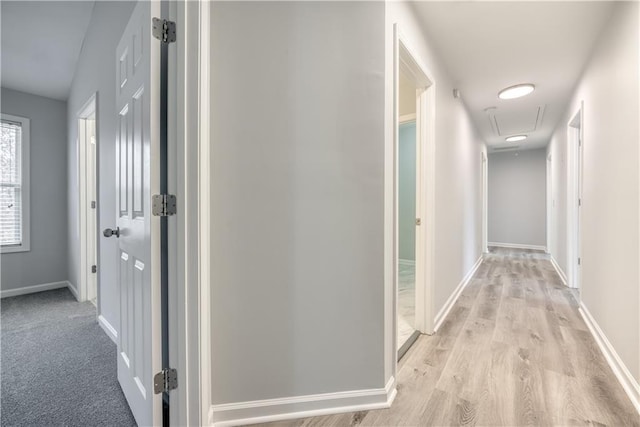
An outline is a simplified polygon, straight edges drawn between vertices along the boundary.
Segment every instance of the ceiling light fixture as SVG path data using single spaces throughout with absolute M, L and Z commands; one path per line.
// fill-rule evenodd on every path
M 534 91 L 535 87 L 533 84 L 520 84 L 513 86 L 509 87 L 502 90 L 497 94 L 500 99 L 512 99 L 522 97 L 527 95 Z
M 523 140 L 527 138 L 527 136 L 525 135 L 515 135 L 513 136 L 507 137 L 506 140 L 508 142 L 515 142 Z

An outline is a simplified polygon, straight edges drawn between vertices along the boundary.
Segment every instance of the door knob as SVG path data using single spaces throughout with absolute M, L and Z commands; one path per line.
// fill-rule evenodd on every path
M 117 226 L 115 230 L 108 228 L 107 228 L 103 231 L 103 235 L 108 238 L 114 235 L 118 238 L 120 237 L 120 230 Z

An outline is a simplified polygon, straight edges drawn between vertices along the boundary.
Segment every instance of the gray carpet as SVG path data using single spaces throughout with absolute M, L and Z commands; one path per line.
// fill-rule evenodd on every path
M 95 307 L 90 302 L 78 303 L 67 288 L 2 299 L 0 319 L 1 346 L 0 351 L 0 426 L 135 426 L 135 421 L 117 381 L 116 346 L 97 324 Z

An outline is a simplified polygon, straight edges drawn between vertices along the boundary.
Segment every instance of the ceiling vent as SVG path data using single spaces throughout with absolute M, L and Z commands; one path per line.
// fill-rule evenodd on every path
M 546 105 L 523 108 L 495 109 L 491 109 L 487 111 L 488 117 L 492 131 L 496 137 L 502 137 L 517 134 L 524 134 L 531 133 L 537 130 L 542 124 Z

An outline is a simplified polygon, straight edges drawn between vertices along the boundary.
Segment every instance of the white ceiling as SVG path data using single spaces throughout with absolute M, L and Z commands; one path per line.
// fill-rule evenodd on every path
M 94 1 L 4 1 L 0 3 L 1 21 L 1 85 L 4 87 L 60 100 L 67 100 L 76 65 L 87 29 L 90 22 Z
M 442 2 L 414 2 L 413 6 L 423 25 L 426 34 L 443 61 L 483 137 L 491 150 L 508 146 L 520 146 L 520 150 L 546 146 L 563 112 L 600 32 L 611 14 L 615 2 L 460 2 L 446 1 Z M 497 95 L 499 90 L 520 83 L 533 83 L 537 88 L 530 96 L 512 100 L 500 100 Z M 525 142 L 505 143 L 505 136 L 526 133 L 529 137 Z M 493 106 L 496 110 L 484 111 Z

